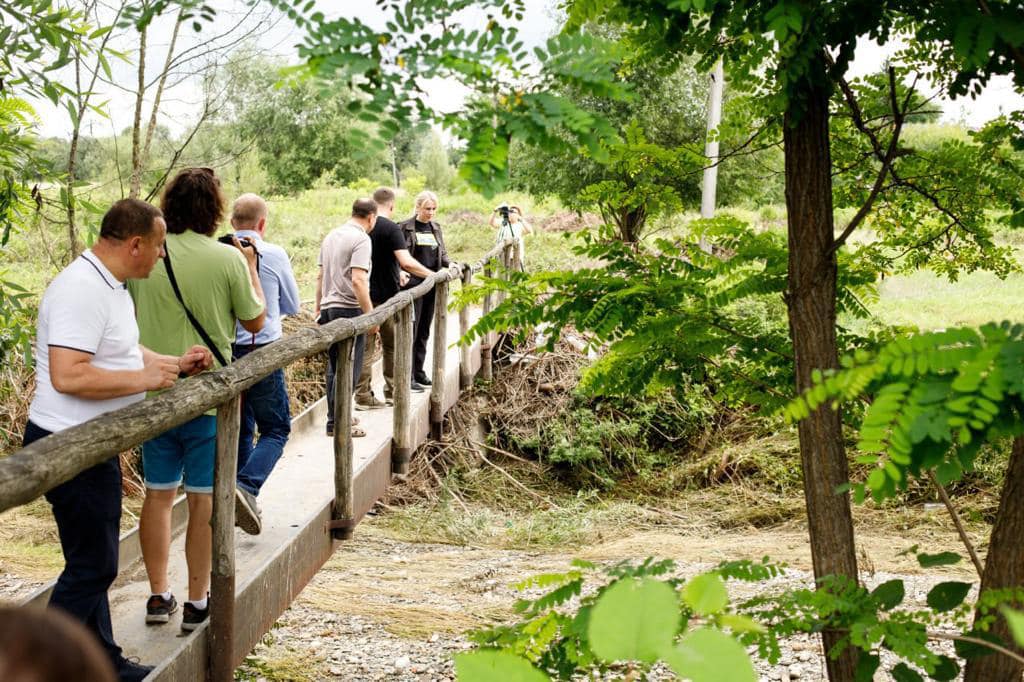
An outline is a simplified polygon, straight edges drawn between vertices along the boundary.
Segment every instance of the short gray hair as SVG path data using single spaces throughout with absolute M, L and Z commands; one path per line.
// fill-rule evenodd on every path
M 414 204 L 417 209 L 425 202 L 429 200 L 434 202 L 436 206 L 439 202 L 437 196 L 433 191 L 425 190 L 416 195 Z

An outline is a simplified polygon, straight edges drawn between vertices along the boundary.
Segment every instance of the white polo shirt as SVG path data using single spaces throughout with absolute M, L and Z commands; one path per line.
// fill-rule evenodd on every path
M 51 432 L 62 430 L 143 399 L 146 393 L 141 393 L 104 400 L 91 400 L 60 393 L 52 385 L 49 368 L 49 347 L 61 347 L 92 354 L 91 365 L 108 370 L 139 370 L 144 366 L 133 302 L 123 282 L 118 281 L 91 251 L 87 250 L 59 274 L 46 289 L 39 308 L 35 353 L 36 363 L 36 392 L 29 411 L 29 419 L 38 426 Z

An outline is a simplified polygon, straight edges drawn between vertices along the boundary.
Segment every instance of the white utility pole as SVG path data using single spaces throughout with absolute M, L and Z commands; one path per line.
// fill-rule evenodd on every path
M 702 188 L 701 216 L 706 219 L 714 216 L 716 201 L 719 143 L 717 137 L 712 138 L 712 133 L 720 126 L 724 81 L 724 72 L 723 63 L 720 58 L 716 63 L 711 74 L 707 126 L 708 136 L 706 141 L 705 154 L 709 166 L 704 170 Z

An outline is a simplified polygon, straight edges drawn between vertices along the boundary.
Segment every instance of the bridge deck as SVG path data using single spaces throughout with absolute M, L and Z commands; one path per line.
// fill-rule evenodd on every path
M 326 405 L 323 399 L 293 420 L 293 430 L 285 452 L 258 498 L 262 510 L 263 530 L 259 536 L 249 536 L 236 529 L 235 665 L 239 664 L 332 553 L 335 544 L 328 529 L 334 492 L 334 456 L 332 439 L 325 436 Z M 127 563 L 110 593 L 115 637 L 127 654 L 157 667 L 148 680 L 201 680 L 206 674 L 209 641 L 206 625 L 185 637 L 179 632 L 180 610 L 167 625 L 148 626 L 143 622 L 149 589 L 142 561 L 131 561 L 137 554 L 137 533 L 129 533 L 122 539 L 122 556 Z M 356 516 L 361 518 L 384 493 L 391 478 L 392 411 L 391 407 L 357 413 L 368 436 L 354 439 L 354 483 Z M 187 581 L 184 554 L 184 533 L 173 540 L 170 552 L 170 586 L 180 602 L 184 601 Z M 413 445 L 422 444 L 429 432 L 429 390 L 411 395 Z M 457 401 L 459 393 L 459 350 L 453 347 L 446 350 L 445 411 Z M 457 315 L 448 316 L 448 340 L 457 339 L 459 327 Z M 474 376 L 480 366 L 479 342 L 470 354 Z M 379 362 L 375 368 L 375 389 L 379 397 L 382 384 Z

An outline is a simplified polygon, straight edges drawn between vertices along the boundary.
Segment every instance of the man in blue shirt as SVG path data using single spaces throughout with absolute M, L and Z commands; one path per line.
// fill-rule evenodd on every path
M 261 521 L 255 498 L 280 457 L 290 433 L 291 419 L 283 369 L 278 369 L 248 389 L 243 395 L 239 443 L 236 500 L 236 522 L 245 532 L 256 535 L 261 531 Z M 235 360 L 282 337 L 282 316 L 298 314 L 300 307 L 299 294 L 289 257 L 282 247 L 264 241 L 267 218 L 267 203 L 256 194 L 243 194 L 235 200 L 230 221 L 237 239 L 251 239 L 259 255 L 258 271 L 266 302 L 266 320 L 262 329 L 254 335 L 238 325 L 232 351 Z M 259 437 L 254 444 L 255 427 L 259 427 Z

